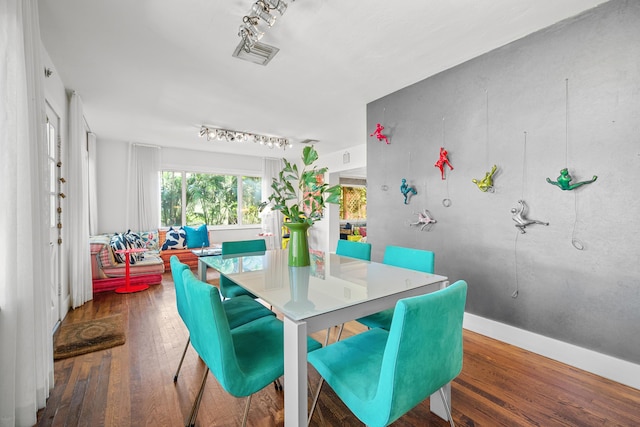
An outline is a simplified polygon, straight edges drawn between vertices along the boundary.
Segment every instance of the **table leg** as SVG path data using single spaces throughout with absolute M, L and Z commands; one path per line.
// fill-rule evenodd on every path
M 198 276 L 201 281 L 206 282 L 207 265 L 206 264 L 203 260 L 199 258 L 198 261 Z
M 296 322 L 285 317 L 284 322 L 284 399 L 285 418 L 284 416 L 285 427 L 292 427 L 306 426 L 307 422 L 307 328 L 306 322 Z
M 125 289 L 128 290 L 130 289 L 130 252 L 126 252 L 125 274 Z
M 130 285 L 130 251 L 125 252 L 126 257 L 125 272 L 125 286 L 115 289 L 115 293 L 130 293 L 137 292 L 148 289 L 150 285 L 146 284 Z

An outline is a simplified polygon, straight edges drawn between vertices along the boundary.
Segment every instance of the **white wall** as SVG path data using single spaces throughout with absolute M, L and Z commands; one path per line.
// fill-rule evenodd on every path
M 129 142 L 104 140 L 97 136 L 97 182 L 99 222 L 98 233 L 111 233 L 125 231 L 130 228 L 126 222 L 125 208 L 128 155 Z M 166 169 L 211 173 L 253 174 L 262 175 L 262 161 L 260 157 L 243 156 L 170 148 L 161 148 L 161 168 Z M 233 240 L 254 239 L 261 230 L 261 225 L 238 228 L 234 227 L 212 227 L 215 242 Z
M 121 232 L 127 231 L 125 202 L 126 204 L 127 166 L 128 144 L 124 142 L 104 140 L 97 134 L 96 143 L 96 169 L 98 224 L 97 230 L 99 234 Z
M 319 160 L 316 162 L 318 167 L 328 167 L 328 172 L 325 176 L 325 181 L 330 185 L 335 185 L 339 184 L 340 173 L 348 170 L 355 169 L 366 168 L 366 144 L 361 144 L 338 152 L 324 153 L 319 152 Z M 323 219 L 315 223 L 313 227 L 309 230 L 309 243 L 311 248 L 326 252 L 334 252 L 339 238 L 339 205 L 328 204 L 325 210 L 325 214 Z M 349 162 L 344 164 L 343 155 L 348 152 Z

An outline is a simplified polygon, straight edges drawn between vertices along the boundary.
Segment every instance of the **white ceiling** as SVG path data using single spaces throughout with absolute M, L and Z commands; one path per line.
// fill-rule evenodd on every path
M 103 0 L 39 0 L 42 41 L 67 89 L 74 89 L 83 99 L 85 117 L 99 141 L 120 140 L 183 148 L 262 156 L 282 156 L 281 151 L 246 143 L 208 142 L 197 135 L 202 124 L 302 140 L 308 138 L 320 140 L 315 146 L 322 154 L 365 143 L 372 129 L 366 129 L 366 104 L 390 93 L 604 2 L 600 0 L 360 0 L 300 0 L 289 3 L 288 11 L 266 32 L 262 41 L 281 50 L 265 68 L 230 56 L 238 43 L 237 29 L 254 2 L 250 0 Z

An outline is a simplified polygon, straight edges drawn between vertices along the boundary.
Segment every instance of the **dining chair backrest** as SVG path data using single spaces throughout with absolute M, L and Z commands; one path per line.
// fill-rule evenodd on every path
M 190 322 L 189 313 L 183 279 L 183 273 L 185 270 L 189 270 L 189 266 L 179 261 L 177 256 L 174 255 L 170 257 L 170 266 L 176 294 L 176 302 L 178 313 L 189 330 L 190 326 Z
M 366 242 L 358 242 L 341 239 L 337 242 L 336 254 L 356 258 L 363 260 L 370 261 L 371 259 L 371 244 Z
M 222 242 L 222 255 L 236 254 L 240 253 L 261 252 L 266 251 L 266 243 L 264 239 L 257 239 L 253 240 L 233 241 Z
M 462 326 L 467 290 L 467 283 L 461 280 L 439 291 L 398 301 L 384 351 L 378 387 L 373 407 L 382 415 L 387 412 L 389 420 L 395 420 L 452 380 L 461 372 L 463 359 L 463 343 Z
M 191 270 L 184 270 L 183 275 L 183 280 L 193 323 L 191 334 L 191 341 L 193 346 L 214 375 L 222 387 L 230 393 L 235 395 L 233 391 L 241 383 L 244 376 L 235 358 L 234 346 L 229 325 L 217 287 L 212 286 L 197 279 Z
M 386 264 L 428 273 L 434 273 L 435 256 L 434 252 L 423 250 L 390 245 L 386 247 L 383 259 L 383 263 Z
M 223 242 L 221 250 L 223 256 L 228 255 L 245 253 L 266 252 L 266 243 L 264 239 L 253 239 L 255 240 L 231 241 Z M 255 296 L 241 287 L 225 276 L 221 274 L 219 282 L 220 291 L 224 298 L 230 298 L 242 295 L 247 295 L 255 299 Z

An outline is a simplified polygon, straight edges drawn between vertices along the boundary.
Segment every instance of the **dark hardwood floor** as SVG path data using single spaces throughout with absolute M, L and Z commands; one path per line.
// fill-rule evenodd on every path
M 94 300 L 69 313 L 64 322 L 96 318 L 121 313 L 127 318 L 127 342 L 121 346 L 55 362 L 55 384 L 45 409 L 39 411 L 37 426 L 184 426 L 204 369 L 193 348 L 188 350 L 177 385 L 172 379 L 188 335 L 176 309 L 174 291 L 170 273 L 166 273 L 162 284 L 139 293 L 122 295 L 111 292 L 96 295 Z M 465 330 L 464 337 L 465 354 L 463 371 L 452 385 L 453 417 L 457 426 L 640 426 L 640 391 Z M 197 422 L 198 426 L 238 426 L 241 422 L 245 400 L 231 397 L 209 376 Z M 254 426 L 283 426 L 283 394 L 268 386 L 253 397 L 248 424 Z M 312 426 L 358 426 L 362 425 L 327 386 L 324 386 Z M 448 422 L 430 414 L 428 399 L 396 422 L 392 426 L 449 426 Z M 365 330 L 363 326 L 351 321 L 345 327 L 345 336 Z M 310 383 L 315 391 L 319 377 L 309 366 Z M 324 333 L 314 334 L 322 343 Z

